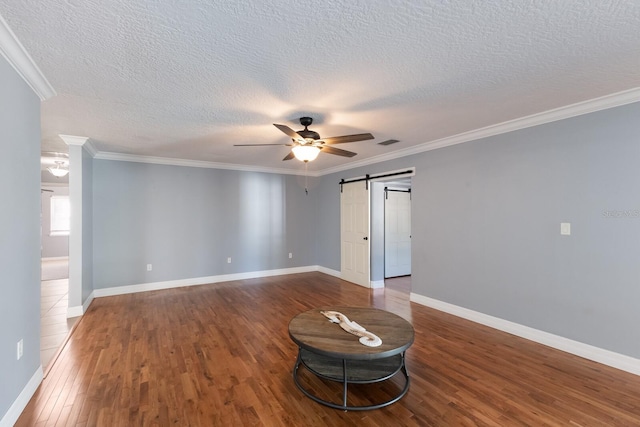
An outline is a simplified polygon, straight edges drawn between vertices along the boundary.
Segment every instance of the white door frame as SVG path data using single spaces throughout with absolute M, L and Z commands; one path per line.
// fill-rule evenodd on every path
M 414 176 L 416 172 L 416 168 L 414 167 L 403 168 L 403 169 L 384 172 L 370 178 L 364 176 L 345 179 L 341 183 L 339 192 L 343 190 L 343 186 L 353 183 L 368 187 L 370 190 L 370 183 L 375 182 L 382 182 L 389 181 L 393 179 L 404 178 L 409 178 Z M 363 286 L 371 288 L 384 286 L 384 277 L 380 280 L 372 282 L 371 279 L 371 228 L 370 230 L 371 213 L 370 209 L 371 203 L 371 194 L 370 191 L 368 200 L 369 204 L 367 223 L 368 223 L 368 240 L 369 256 L 368 279 L 367 283 L 362 285 Z M 341 264 L 343 256 L 342 253 L 343 249 L 342 236 L 342 205 L 341 208 L 340 218 L 341 224 Z M 341 274 L 340 277 L 348 281 L 352 281 L 346 278 L 345 278 L 343 266 L 341 265 Z M 396 173 L 398 173 L 398 175 L 391 177 L 388 176 Z M 367 180 L 368 179 L 369 185 L 367 185 Z M 341 206 L 342 204 L 342 196 L 341 198 Z

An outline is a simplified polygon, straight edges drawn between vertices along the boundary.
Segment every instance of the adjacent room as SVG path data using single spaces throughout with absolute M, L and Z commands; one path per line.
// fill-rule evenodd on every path
M 483 425 L 640 425 L 640 203 L 637 195 L 640 188 L 640 3 L 633 1 L 445 2 L 441 1 L 209 2 L 198 1 L 78 2 L 7 0 L 0 3 L 0 138 L 6 161 L 0 171 L 4 199 L 0 228 L 0 426 L 231 425 Z M 361 350 L 325 351 L 314 331 L 320 325 Z

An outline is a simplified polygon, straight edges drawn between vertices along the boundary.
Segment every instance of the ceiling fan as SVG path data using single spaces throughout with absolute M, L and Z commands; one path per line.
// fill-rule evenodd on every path
M 69 172 L 69 156 L 67 153 L 53 152 L 41 152 L 41 164 L 44 171 L 45 167 L 49 172 L 57 178 L 65 177 Z
M 315 159 L 321 151 L 327 153 L 347 157 L 354 157 L 357 153 L 333 147 L 330 145 L 345 143 L 374 139 L 374 136 L 370 133 L 357 134 L 323 138 L 316 132 L 308 129 L 314 120 L 310 117 L 301 117 L 300 122 L 304 129 L 299 131 L 295 131 L 286 125 L 278 124 L 273 125 L 292 139 L 292 143 L 280 144 L 236 144 L 233 146 L 268 146 L 272 145 L 281 146 L 292 146 L 291 152 L 283 158 L 283 161 L 294 159 L 294 157 L 306 163 Z

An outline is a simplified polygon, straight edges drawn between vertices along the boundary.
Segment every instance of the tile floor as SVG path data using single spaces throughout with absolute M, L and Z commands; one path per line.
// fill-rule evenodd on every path
M 67 319 L 68 295 L 68 279 L 59 279 L 55 280 L 41 281 L 41 363 L 45 372 L 52 361 L 58 350 L 65 341 L 69 332 L 79 317 Z

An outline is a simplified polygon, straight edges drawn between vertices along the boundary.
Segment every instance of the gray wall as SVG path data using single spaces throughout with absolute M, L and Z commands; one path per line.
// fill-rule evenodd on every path
M 93 282 L 96 289 L 118 286 L 312 265 L 316 263 L 314 235 L 317 227 L 313 184 L 307 197 L 301 177 L 272 174 L 145 164 L 102 160 L 93 160 Z M 153 264 L 153 271 L 146 272 L 146 264 Z M 227 264 L 227 257 L 232 257 L 232 264 Z M 288 258 L 288 252 L 293 252 L 293 259 Z
M 0 138 L 0 144 L 5 161 L 0 169 L 0 183 L 3 202 L 0 214 L 0 292 L 2 296 L 0 300 L 0 420 L 40 366 L 39 336 L 40 328 L 40 195 L 40 100 L 4 59 L 0 57 Z M 16 344 L 20 339 L 24 339 L 24 357 L 16 361 Z
M 51 222 L 50 217 L 51 211 L 50 204 L 50 200 L 53 195 L 69 195 L 69 190 L 68 186 L 63 187 L 47 185 L 46 183 L 42 183 L 42 188 L 54 191 L 52 192 L 41 192 L 41 214 L 42 236 L 41 244 L 42 246 L 41 258 L 58 257 L 66 257 L 69 253 L 69 240 L 68 236 L 50 236 L 50 228 Z
M 358 176 L 350 171 L 349 171 L 338 174 L 325 175 L 318 178 L 319 184 L 315 190 L 314 195 L 317 200 L 317 225 L 315 239 L 317 243 L 317 264 L 324 267 L 338 271 L 341 269 L 340 217 L 340 187 L 338 184 L 341 178 L 346 178 Z
M 633 357 L 640 358 L 640 339 L 638 334 L 640 290 L 640 172 L 640 103 L 624 106 L 391 161 L 322 177 L 319 206 L 324 227 L 339 228 L 339 179 L 416 166 L 416 176 L 412 178 L 412 288 L 416 293 Z M 318 232 L 320 263 L 326 267 L 339 269 L 339 234 Z M 560 236 L 560 222 L 571 222 L 572 236 Z
M 94 221 L 93 216 L 93 158 L 83 147 L 82 152 L 82 279 L 81 300 L 83 304 L 90 295 L 94 288 L 93 283 L 93 271 L 94 267 L 93 250 L 93 225 Z

